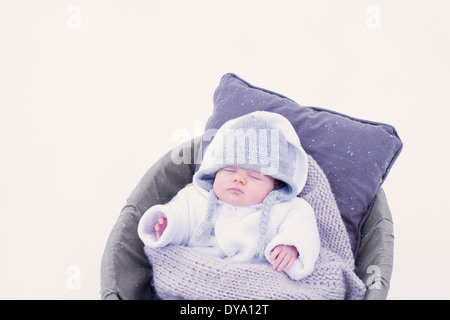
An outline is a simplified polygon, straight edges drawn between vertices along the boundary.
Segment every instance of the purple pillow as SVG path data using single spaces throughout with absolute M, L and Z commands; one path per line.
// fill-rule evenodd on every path
M 230 73 L 223 76 L 214 94 L 214 110 L 206 125 L 205 131 L 211 129 L 218 129 L 227 121 L 258 110 L 278 113 L 286 117 L 297 131 L 302 145 L 306 152 L 312 156 L 327 176 L 348 232 L 353 250 L 355 255 L 359 247 L 361 228 L 373 204 L 375 196 L 400 152 L 403 145 L 394 127 L 385 124 L 362 120 L 321 108 L 302 106 L 282 95 L 271 91 L 253 86 L 236 75 Z M 210 141 L 205 138 L 199 150 L 205 150 Z

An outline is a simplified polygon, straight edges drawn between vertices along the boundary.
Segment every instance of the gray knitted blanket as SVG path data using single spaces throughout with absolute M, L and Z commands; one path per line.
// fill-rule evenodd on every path
M 292 280 L 283 272 L 274 271 L 269 263 L 249 264 L 230 263 L 221 259 L 200 253 L 192 248 L 177 246 L 170 246 L 154 249 L 144 248 L 153 268 L 153 285 L 160 299 L 216 299 L 237 299 L 241 300 L 254 299 L 266 300 L 271 299 L 285 300 L 292 299 L 298 300 L 311 299 L 363 299 L 366 288 L 362 281 L 354 274 L 354 260 L 348 236 L 326 177 L 315 161 L 309 156 L 309 169 L 307 183 L 300 196 L 310 203 L 315 211 L 321 242 L 321 247 L 318 260 L 313 271 L 309 276 L 297 281 Z

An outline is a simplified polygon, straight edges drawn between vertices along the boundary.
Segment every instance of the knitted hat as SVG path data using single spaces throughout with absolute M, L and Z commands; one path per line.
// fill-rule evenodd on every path
M 216 171 L 228 166 L 235 166 L 263 173 L 283 182 L 283 187 L 270 192 L 263 201 L 260 229 L 259 254 L 262 255 L 267 244 L 266 237 L 266 232 L 270 209 L 276 200 L 287 201 L 296 196 L 302 189 L 306 182 L 308 164 L 306 154 L 302 148 L 297 134 L 288 120 L 279 114 L 261 111 L 257 111 L 226 122 L 219 130 L 206 151 L 201 165 L 193 179 L 195 185 L 203 189 L 209 193 L 209 203 L 205 219 L 197 228 L 194 239 L 200 242 L 207 241 L 214 231 L 212 221 L 218 198 L 214 195 L 213 187 Z

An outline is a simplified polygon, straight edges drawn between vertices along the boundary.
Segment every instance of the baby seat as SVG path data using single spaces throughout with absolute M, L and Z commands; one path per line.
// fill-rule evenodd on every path
M 108 239 L 102 260 L 101 273 L 101 299 L 152 299 L 157 298 L 152 284 L 152 269 L 144 252 L 143 245 L 137 234 L 137 225 L 143 213 L 151 206 L 169 201 L 179 190 L 192 181 L 195 168 L 195 164 L 174 164 L 172 160 L 172 149 L 150 168 L 138 184 L 128 199 Z M 371 212 L 362 229 L 362 241 L 356 260 L 356 274 L 368 287 L 364 299 L 385 299 L 388 293 L 393 263 L 393 225 L 391 215 L 384 192 L 380 188 Z M 201 138 L 197 138 L 182 145 L 176 150 L 190 150 L 193 160 L 195 156 L 194 150 L 198 150 Z
M 262 89 L 251 85 L 234 74 L 226 74 L 222 79 L 214 95 L 215 112 L 207 124 L 207 129 L 218 128 L 227 120 L 254 111 L 256 107 L 268 111 L 277 112 L 287 117 L 298 131 L 304 149 L 320 166 L 329 181 L 334 196 L 349 234 L 355 259 L 355 273 L 367 288 L 364 299 L 385 299 L 388 293 L 393 264 L 393 244 L 394 238 L 392 217 L 384 191 L 380 187 L 393 163 L 402 149 L 402 144 L 394 128 L 388 125 L 360 120 L 323 109 L 311 107 L 303 107 L 286 97 L 268 90 Z M 142 214 L 152 205 L 169 202 L 180 189 L 191 182 L 196 169 L 195 160 L 199 149 L 205 148 L 205 139 L 198 137 L 170 151 L 148 170 L 129 197 L 108 238 L 101 265 L 101 299 L 158 299 L 153 284 L 153 270 L 144 251 L 143 244 L 137 235 L 137 227 Z M 178 152 L 183 149 L 183 159 L 189 154 L 191 160 L 176 164 L 173 160 L 173 151 Z

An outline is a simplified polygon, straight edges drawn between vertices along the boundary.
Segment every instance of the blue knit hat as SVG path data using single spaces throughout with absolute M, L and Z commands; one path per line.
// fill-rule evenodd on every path
M 212 220 L 216 210 L 217 200 L 213 190 L 213 185 L 216 172 L 221 169 L 228 166 L 235 166 L 263 173 L 283 182 L 283 186 L 270 192 L 263 201 L 260 225 L 259 253 L 262 257 L 267 244 L 266 237 L 267 224 L 271 207 L 276 200 L 287 201 L 296 196 L 302 189 L 306 181 L 308 164 L 306 154 L 300 144 L 299 139 L 294 129 L 288 120 L 282 116 L 274 113 L 258 111 L 227 122 L 220 128 L 206 151 L 202 164 L 194 177 L 194 184 L 208 192 L 209 196 L 207 213 L 204 220 L 195 231 L 194 239 L 199 242 L 207 241 L 214 231 Z

